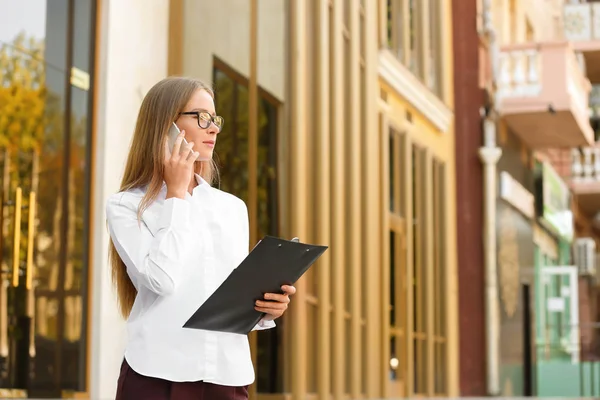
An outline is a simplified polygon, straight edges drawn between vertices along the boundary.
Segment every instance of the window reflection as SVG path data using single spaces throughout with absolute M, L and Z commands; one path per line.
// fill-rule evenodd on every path
M 247 80 L 223 62 L 216 60 L 213 72 L 215 85 L 215 102 L 217 112 L 225 118 L 225 124 L 223 132 L 219 134 L 219 143 L 216 151 L 221 178 L 220 188 L 248 201 L 248 142 L 249 104 Z M 257 226 L 250 229 L 256 229 L 258 238 L 268 235 L 276 236 L 278 232 L 277 145 L 278 102 L 263 89 L 259 89 L 258 112 L 257 209 Z M 259 333 L 257 350 L 258 362 L 257 386 L 259 392 L 276 393 L 283 392 L 281 327 L 286 321 L 280 320 L 276 328 Z
M 85 299 L 87 260 L 87 209 L 89 186 L 89 133 L 90 87 L 79 84 L 89 76 L 92 54 L 95 2 L 91 0 L 24 0 L 18 1 L 0 0 L 0 172 L 2 201 L 0 231 L 0 260 L 3 272 L 0 296 L 0 389 L 17 388 L 27 389 L 29 397 L 39 393 L 60 395 L 61 390 L 85 390 Z M 32 288 L 26 287 L 29 233 L 33 236 Z M 21 225 L 15 227 L 14 199 L 18 187 L 23 192 Z M 5 283 L 12 278 L 13 265 L 17 266 L 20 278 L 17 287 Z M 20 232 L 19 252 L 14 254 L 14 229 Z M 72 65 L 78 67 L 77 81 L 72 78 Z M 35 193 L 35 203 L 30 202 L 30 193 Z

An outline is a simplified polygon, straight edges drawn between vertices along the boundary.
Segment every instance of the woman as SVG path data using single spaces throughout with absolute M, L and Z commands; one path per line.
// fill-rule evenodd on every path
M 120 191 L 109 198 L 106 209 L 111 242 L 110 255 L 113 280 L 116 286 L 121 312 L 127 320 L 128 339 L 117 388 L 117 400 L 134 399 L 248 399 L 247 386 L 253 382 L 254 376 L 247 336 L 234 334 L 182 328 L 183 324 L 248 254 L 249 234 L 247 207 L 240 199 L 211 187 L 217 173 L 212 156 L 224 120 L 216 115 L 212 90 L 200 81 L 186 78 L 167 78 L 155 85 L 144 98 L 140 109 Z M 291 286 L 282 286 L 283 294 L 269 293 L 256 303 L 255 308 L 266 315 L 254 329 L 268 329 L 275 325 L 273 321 L 284 313 L 295 289 Z M 174 121 L 181 131 L 172 150 L 168 144 L 168 129 Z

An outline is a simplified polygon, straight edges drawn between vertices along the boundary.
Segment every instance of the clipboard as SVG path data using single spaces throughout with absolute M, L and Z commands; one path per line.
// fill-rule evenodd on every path
M 287 240 L 266 235 L 252 250 L 242 262 L 217 289 L 196 311 L 182 327 L 187 328 L 242 334 L 247 335 L 263 317 L 264 313 L 255 310 L 255 300 L 263 299 L 264 293 L 281 293 L 281 285 L 293 285 L 314 263 L 329 247 L 300 243 L 297 238 Z

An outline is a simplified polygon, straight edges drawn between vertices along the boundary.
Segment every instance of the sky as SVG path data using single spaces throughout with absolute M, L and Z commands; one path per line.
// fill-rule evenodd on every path
M 48 0 L 0 0 L 0 42 L 10 42 L 19 32 L 24 31 L 30 36 L 33 36 L 38 39 L 43 39 L 45 35 L 46 13 L 46 4 Z

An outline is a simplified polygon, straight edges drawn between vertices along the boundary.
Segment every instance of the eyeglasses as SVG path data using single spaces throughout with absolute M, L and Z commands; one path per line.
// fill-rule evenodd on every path
M 220 132 L 224 124 L 224 119 L 220 116 L 215 116 L 211 115 L 208 111 L 190 111 L 188 112 L 183 112 L 179 114 L 184 115 L 195 115 L 198 122 L 198 126 L 203 129 L 207 129 L 212 122 L 217 127 Z

